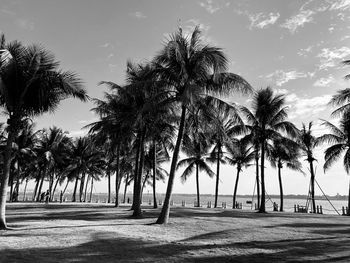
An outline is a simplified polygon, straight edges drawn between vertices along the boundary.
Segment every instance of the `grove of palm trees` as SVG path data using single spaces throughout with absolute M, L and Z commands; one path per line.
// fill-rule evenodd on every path
M 198 25 L 188 28 L 179 23 L 176 29 L 159 41 L 158 51 L 141 60 L 138 54 L 126 61 L 120 61 L 123 81 L 94 76 L 99 80 L 93 88 L 105 91 L 102 97 L 93 96 L 78 71 L 71 69 L 52 52 L 49 45 L 10 40 L 3 32 L 0 36 L 0 101 L 2 112 L 0 131 L 0 251 L 0 262 L 21 262 L 30 254 L 30 262 L 69 262 L 68 258 L 83 262 L 232 262 L 259 262 L 305 260 L 315 259 L 326 262 L 329 255 L 333 259 L 346 262 L 349 258 L 346 233 L 350 214 L 350 182 L 348 187 L 347 206 L 335 207 L 317 180 L 338 162 L 344 169 L 344 178 L 350 173 L 350 88 L 335 90 L 327 105 L 332 111 L 327 120 L 314 115 L 301 125 L 290 112 L 293 102 L 277 85 L 260 86 L 250 81 L 250 74 L 236 70 L 234 59 L 227 50 L 209 39 L 204 28 Z M 73 101 L 74 105 L 92 105 L 89 110 L 96 118 L 84 122 L 81 135 L 77 136 L 57 125 L 38 128 L 37 119 L 45 117 L 55 119 L 55 112 L 65 107 L 67 101 Z M 288 183 L 285 179 L 287 170 L 294 176 L 307 178 L 309 185 L 299 186 L 309 190 L 303 194 L 304 203 L 293 203 L 306 209 L 302 214 L 286 202 L 286 197 L 295 194 L 285 190 Z M 182 187 L 192 180 L 194 203 L 181 205 L 173 198 L 178 194 L 174 188 L 177 183 Z M 229 166 L 229 204 L 220 201 L 228 194 L 222 192 L 224 168 Z M 322 210 L 321 196 L 328 201 L 340 216 Z M 243 192 L 242 177 L 254 181 L 254 189 Z M 327 131 L 319 135 L 312 124 L 320 120 Z M 276 184 L 276 198 L 269 196 L 269 185 L 273 179 Z M 343 56 L 339 67 L 350 65 L 349 57 Z M 204 180 L 210 180 L 212 192 L 209 198 Z M 103 184 L 103 197 L 97 195 L 96 184 Z M 26 235 L 39 237 L 30 246 L 26 239 Z M 328 252 L 323 251 L 326 241 L 329 246 Z M 279 208 L 272 211 L 271 203 Z M 317 157 L 321 149 L 323 157 Z M 163 195 L 160 186 L 165 186 Z M 343 78 L 350 79 L 347 73 Z

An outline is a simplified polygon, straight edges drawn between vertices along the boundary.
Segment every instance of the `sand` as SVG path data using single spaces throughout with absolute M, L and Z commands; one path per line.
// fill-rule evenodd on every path
M 270 212 L 266 214 L 259 214 L 253 211 L 225 209 L 189 208 L 178 207 L 172 208 L 170 222 L 167 226 L 154 224 L 160 209 L 144 208 L 144 219 L 131 219 L 128 207 L 115 208 L 111 205 L 101 204 L 9 204 L 7 210 L 8 224 L 15 229 L 0 232 L 0 262 L 141 262 L 303 262 L 309 261 L 326 262 L 333 261 L 350 262 L 350 217 L 340 216 Z

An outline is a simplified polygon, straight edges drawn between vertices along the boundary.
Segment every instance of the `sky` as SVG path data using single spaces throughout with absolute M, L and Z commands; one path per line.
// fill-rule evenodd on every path
M 123 85 L 125 77 L 126 61 L 142 62 L 151 60 L 163 46 L 168 36 L 180 26 L 185 33 L 190 33 L 197 24 L 201 27 L 204 42 L 221 47 L 230 60 L 229 71 L 242 75 L 256 90 L 270 85 L 279 94 L 285 94 L 289 110 L 289 119 L 300 128 L 302 123 L 314 122 L 315 136 L 327 132 L 320 119 L 326 119 L 337 124 L 338 119 L 331 119 L 330 114 L 334 108 L 326 105 L 337 90 L 349 87 L 350 83 L 343 79 L 350 69 L 341 65 L 341 60 L 350 59 L 350 0 L 239 0 L 235 1 L 219 0 L 142 0 L 115 1 L 109 0 L 100 1 L 84 0 L 65 1 L 51 0 L 0 0 L 0 31 L 5 34 L 8 41 L 18 40 L 26 44 L 38 43 L 54 53 L 64 70 L 75 70 L 83 80 L 90 98 L 102 98 L 107 89 L 97 84 L 101 81 L 111 81 Z M 84 103 L 71 99 L 62 102 L 58 110 L 53 114 L 47 114 L 35 119 L 38 129 L 55 125 L 69 132 L 73 136 L 82 136 L 88 131 L 80 129 L 98 118 L 89 110 L 94 106 L 92 102 Z M 344 195 L 348 193 L 349 178 L 343 169 L 340 161 L 324 174 L 322 167 L 324 146 L 316 150 L 316 179 L 327 194 L 334 195 L 338 193 Z M 307 194 L 309 185 L 309 172 L 303 159 L 305 175 L 283 169 L 282 174 L 285 194 Z M 220 194 L 232 194 L 235 177 L 235 167 L 224 166 L 221 171 Z M 238 194 L 252 194 L 254 186 L 254 168 L 245 169 L 240 178 Z M 269 194 L 279 194 L 277 171 L 266 166 L 266 187 Z M 192 175 L 186 183 L 182 185 L 178 171 L 174 188 L 174 193 L 195 193 L 195 179 Z M 214 194 L 215 180 L 202 175 L 200 179 L 201 193 Z M 248 106 L 251 102 L 251 98 L 235 94 L 229 100 Z M 106 181 L 96 184 L 96 192 L 106 191 Z M 166 184 L 158 184 L 158 192 L 166 192 Z M 316 194 L 322 194 L 317 188 Z

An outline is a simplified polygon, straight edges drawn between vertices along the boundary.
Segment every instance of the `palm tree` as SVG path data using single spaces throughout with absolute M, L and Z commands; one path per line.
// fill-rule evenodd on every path
M 253 113 L 247 107 L 241 107 L 241 110 L 245 116 L 248 122 L 247 128 L 252 132 L 251 136 L 255 137 L 259 144 L 261 155 L 261 172 L 260 170 L 261 178 L 261 202 L 259 212 L 264 213 L 266 212 L 265 203 L 265 178 L 264 176 L 266 148 L 269 141 L 277 139 L 281 137 L 281 132 L 286 134 L 292 137 L 296 137 L 298 135 L 298 131 L 293 124 L 285 120 L 287 117 L 287 108 L 285 105 L 285 95 L 275 95 L 273 91 L 270 87 L 259 90 L 254 96 L 252 105 Z
M 313 213 L 316 213 L 316 207 L 314 193 L 315 193 L 315 189 L 314 185 L 315 181 L 315 173 L 313 165 L 313 162 L 317 160 L 314 157 L 314 151 L 320 142 L 319 139 L 312 134 L 312 122 L 309 122 L 308 126 L 307 128 L 305 124 L 302 125 L 302 129 L 301 129 L 298 142 L 302 152 L 305 157 L 306 155 L 306 160 L 309 164 L 310 176 L 311 174 L 310 182 L 310 186 L 312 210 Z
M 348 175 L 350 172 L 350 112 L 346 112 L 343 116 L 338 127 L 327 121 L 322 122 L 332 133 L 321 135 L 317 141 L 332 144 L 330 147 L 325 150 L 325 156 L 324 171 L 328 170 L 344 153 L 343 163 L 344 169 Z M 348 207 L 350 208 L 350 183 L 349 185 Z M 350 216 L 350 209 L 348 209 L 348 216 Z
M 269 150 L 268 157 L 270 160 L 271 166 L 278 169 L 278 174 L 280 193 L 280 211 L 283 212 L 283 193 L 282 180 L 281 171 L 284 164 L 288 168 L 292 170 L 298 171 L 303 173 L 302 170 L 302 165 L 298 159 L 300 156 L 299 145 L 295 142 L 287 138 L 279 138 L 274 141 Z
M 177 165 L 177 169 L 182 167 L 186 167 L 181 176 L 183 184 L 193 172 L 195 168 L 196 179 L 197 197 L 197 207 L 200 207 L 199 179 L 199 172 L 202 171 L 204 172 L 212 178 L 215 174 L 210 167 L 206 162 L 208 154 L 210 148 L 210 144 L 207 139 L 203 133 L 191 132 L 190 135 L 184 137 L 183 147 L 182 148 L 183 152 L 187 155 L 187 157 L 179 161 Z
M 255 153 L 252 149 L 252 145 L 251 147 L 250 142 L 245 136 L 241 139 L 232 141 L 231 145 L 226 146 L 228 156 L 226 157 L 225 158 L 228 163 L 232 165 L 236 165 L 237 172 L 233 195 L 233 208 L 235 208 L 236 201 L 236 197 L 238 185 L 240 172 L 242 172 L 242 167 L 247 167 L 251 165 L 251 161 L 255 159 Z
M 59 64 L 55 59 L 54 55 L 42 47 L 37 45 L 25 46 L 17 41 L 6 43 L 4 35 L 0 35 L 0 49 L 6 50 L 10 55 L 10 60 L 1 60 L 0 69 L 0 99 L 1 103 L 8 115 L 8 135 L 7 142 L 4 154 L 4 172 L 1 179 L 0 198 L 0 229 L 7 229 L 5 214 L 8 181 L 9 179 L 11 159 L 12 157 L 11 150 L 12 144 L 17 136 L 23 121 L 26 117 L 40 115 L 48 111 L 53 112 L 58 106 L 61 100 L 70 97 L 76 97 L 83 101 L 87 99 L 86 91 L 83 88 L 81 80 L 73 72 L 69 71 L 65 72 L 58 69 Z
M 56 168 L 63 163 L 67 157 L 71 148 L 71 139 L 67 136 L 67 132 L 63 132 L 62 129 L 58 128 L 54 126 L 48 130 L 44 129 L 42 135 L 38 144 L 37 150 L 38 158 L 40 158 L 43 165 L 43 169 L 41 174 L 42 178 L 41 179 L 42 181 L 47 178 L 49 181 L 49 191 L 50 195 L 49 199 L 52 200 L 55 188 L 54 185 L 54 180 L 56 176 L 56 187 L 62 173 L 57 173 L 59 170 Z
M 333 117 L 334 116 L 337 116 L 342 114 L 350 110 L 350 88 L 348 88 L 341 90 L 337 91 L 337 94 L 333 96 L 329 103 L 330 105 L 335 106 L 340 106 L 339 108 L 332 112 Z M 350 60 L 346 60 L 341 63 L 344 65 L 350 65 Z M 347 80 L 349 80 L 350 78 L 350 74 L 347 74 L 344 78 Z
M 182 141 L 185 130 L 185 123 L 188 107 L 196 101 L 202 99 L 210 94 L 226 94 L 237 90 L 244 91 L 250 91 L 251 87 L 245 80 L 236 74 L 224 73 L 227 68 L 228 62 L 226 57 L 221 49 L 208 45 L 204 45 L 201 40 L 201 32 L 197 26 L 190 37 L 184 36 L 181 27 L 175 34 L 171 35 L 165 46 L 155 58 L 155 62 L 161 79 L 167 82 L 170 87 L 169 91 L 172 96 L 171 101 L 178 103 L 181 110 L 177 137 L 173 154 L 165 199 L 161 212 L 156 223 L 163 224 L 168 222 L 170 209 L 170 200 L 172 192 L 177 164 Z

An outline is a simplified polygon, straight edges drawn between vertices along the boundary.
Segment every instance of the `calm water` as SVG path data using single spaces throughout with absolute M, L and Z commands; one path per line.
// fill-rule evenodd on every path
M 181 206 L 184 201 L 187 207 L 193 207 L 196 201 L 196 195 L 172 194 L 172 201 L 174 206 Z M 298 199 L 284 198 L 284 211 L 289 212 L 294 212 L 294 205 L 299 205 L 306 206 L 306 199 Z M 329 202 L 325 198 L 317 197 L 316 200 L 316 205 L 322 206 L 324 214 L 337 214 L 337 213 Z M 251 205 L 246 202 L 248 201 L 252 201 L 252 196 L 238 196 L 236 200 L 240 203 L 242 203 L 242 209 L 254 209 L 255 203 L 257 203 L 257 199 L 255 197 Z M 227 209 L 232 209 L 232 196 L 218 196 L 218 205 L 220 208 L 225 201 Z M 107 199 L 107 193 L 94 193 L 92 196 L 92 202 L 94 203 L 98 202 L 101 203 L 105 203 Z M 214 195 L 202 195 L 200 198 L 202 208 L 203 207 L 207 207 L 208 202 L 211 202 L 213 208 L 214 202 Z M 331 202 L 341 215 L 342 213 L 342 206 L 347 207 L 347 200 L 343 199 L 344 200 L 331 200 Z M 279 206 L 279 197 L 275 197 L 266 200 L 266 207 L 267 211 L 273 211 L 273 202 L 276 202 Z M 152 194 L 143 194 L 143 205 L 147 205 L 153 202 L 153 198 Z M 163 202 L 165 195 L 163 194 L 157 194 L 157 202 Z M 68 193 L 63 197 L 67 202 L 71 200 L 72 195 Z M 132 194 L 127 194 L 126 200 L 127 198 L 132 203 Z M 123 197 L 124 196 L 120 195 L 119 200 L 122 204 L 123 200 Z M 57 193 L 54 198 L 55 200 L 59 200 L 59 196 Z M 27 200 L 30 200 L 31 196 L 31 192 L 27 196 Z M 19 200 L 23 200 L 23 196 L 19 195 Z M 89 201 L 90 196 L 87 194 L 87 198 Z M 112 194 L 112 201 L 114 201 L 114 198 Z

